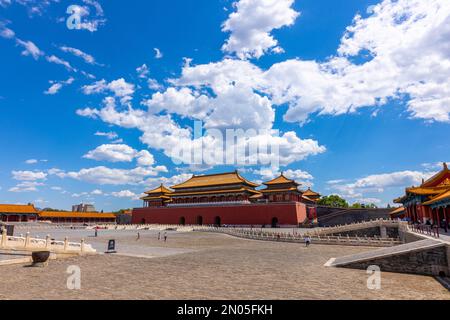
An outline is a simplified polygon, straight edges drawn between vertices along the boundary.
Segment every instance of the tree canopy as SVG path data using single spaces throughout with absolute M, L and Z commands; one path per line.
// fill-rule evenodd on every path
M 319 205 L 332 207 L 341 208 L 348 208 L 349 206 L 348 202 L 344 199 L 337 195 L 332 195 L 328 196 L 325 196 L 321 198 L 318 202 Z

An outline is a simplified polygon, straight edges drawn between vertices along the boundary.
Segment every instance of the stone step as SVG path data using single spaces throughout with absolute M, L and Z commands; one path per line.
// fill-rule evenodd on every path
M 348 265 L 354 263 L 367 261 L 382 258 L 393 256 L 416 251 L 421 251 L 438 247 L 446 245 L 439 241 L 428 239 L 423 240 L 401 245 L 370 251 L 343 257 L 335 258 L 331 263 L 331 260 L 325 265 L 335 267 L 340 267 Z

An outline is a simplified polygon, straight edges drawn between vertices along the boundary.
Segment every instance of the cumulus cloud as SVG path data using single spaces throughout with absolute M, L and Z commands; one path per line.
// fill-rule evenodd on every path
M 384 192 L 388 189 L 397 188 L 402 189 L 405 187 L 410 187 L 420 185 L 423 179 L 427 179 L 436 174 L 436 172 L 430 171 L 413 171 L 407 170 L 405 171 L 393 172 L 389 173 L 375 174 L 360 178 L 353 181 L 337 180 L 328 182 L 331 190 L 348 199 L 355 201 L 366 203 L 370 202 L 377 203 L 376 201 L 362 201 L 367 198 L 367 194 L 380 194 Z
M 103 93 L 107 92 L 111 92 L 116 96 L 114 97 L 120 98 L 121 103 L 126 104 L 132 100 L 132 96 L 135 91 L 135 85 L 127 82 L 122 78 L 115 80 L 108 83 L 107 81 L 103 79 L 94 83 L 90 85 L 83 86 L 82 89 L 84 94 L 89 95 Z
M 272 30 L 281 28 L 287 26 L 292 26 L 299 14 L 292 7 L 294 0 L 240 0 L 233 4 L 236 11 L 230 14 L 229 18 L 224 23 L 222 29 L 225 32 L 231 32 L 230 36 L 222 48 L 223 51 L 236 54 L 240 59 L 255 58 L 259 58 L 270 50 L 276 53 L 280 53 L 284 50 L 278 46 L 278 42 L 271 34 Z
M 113 197 L 122 198 L 129 198 L 133 200 L 139 200 L 140 196 L 129 190 L 121 190 L 123 191 L 116 192 L 112 192 L 111 194 Z
M 59 178 L 70 178 L 89 183 L 103 185 L 133 185 L 142 184 L 148 177 L 157 177 L 163 168 L 161 167 L 156 168 L 146 167 L 139 167 L 132 169 L 120 169 L 108 168 L 100 165 L 99 167 L 85 168 L 78 171 L 70 171 L 68 172 L 60 171 L 56 173 Z
M 124 144 L 105 144 L 98 147 L 94 150 L 90 151 L 85 155 L 83 157 L 87 159 L 90 159 L 98 161 L 121 162 L 131 162 L 136 157 L 137 151 L 129 146 Z
M 155 160 L 153 156 L 149 151 L 145 150 L 139 151 L 127 145 L 123 144 L 104 144 L 89 152 L 83 156 L 84 158 L 98 161 L 119 162 L 131 162 L 136 159 L 138 165 L 143 167 L 147 167 L 155 165 Z

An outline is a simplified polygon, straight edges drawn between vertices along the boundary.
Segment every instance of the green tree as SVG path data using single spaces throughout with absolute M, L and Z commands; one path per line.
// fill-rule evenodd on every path
M 318 202 L 319 205 L 332 207 L 341 208 L 348 208 L 349 206 L 348 202 L 344 199 L 340 197 L 337 195 L 331 195 L 329 196 L 325 196 L 321 198 Z

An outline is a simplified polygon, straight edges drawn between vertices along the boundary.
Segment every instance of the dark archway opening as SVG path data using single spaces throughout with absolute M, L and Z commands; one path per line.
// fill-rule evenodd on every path
M 198 216 L 196 220 L 196 224 L 202 226 L 203 224 L 203 218 L 202 216 Z
M 141 224 L 146 224 L 146 220 L 144 218 L 141 220 Z
M 220 227 L 222 225 L 221 222 L 221 217 L 217 216 L 216 218 L 215 216 L 215 221 L 214 223 L 216 227 Z
M 272 220 L 272 228 L 277 228 L 278 226 L 279 221 L 278 218 L 274 217 Z
M 179 224 L 183 226 L 187 225 L 186 224 L 186 220 L 185 217 L 181 217 L 179 221 Z

